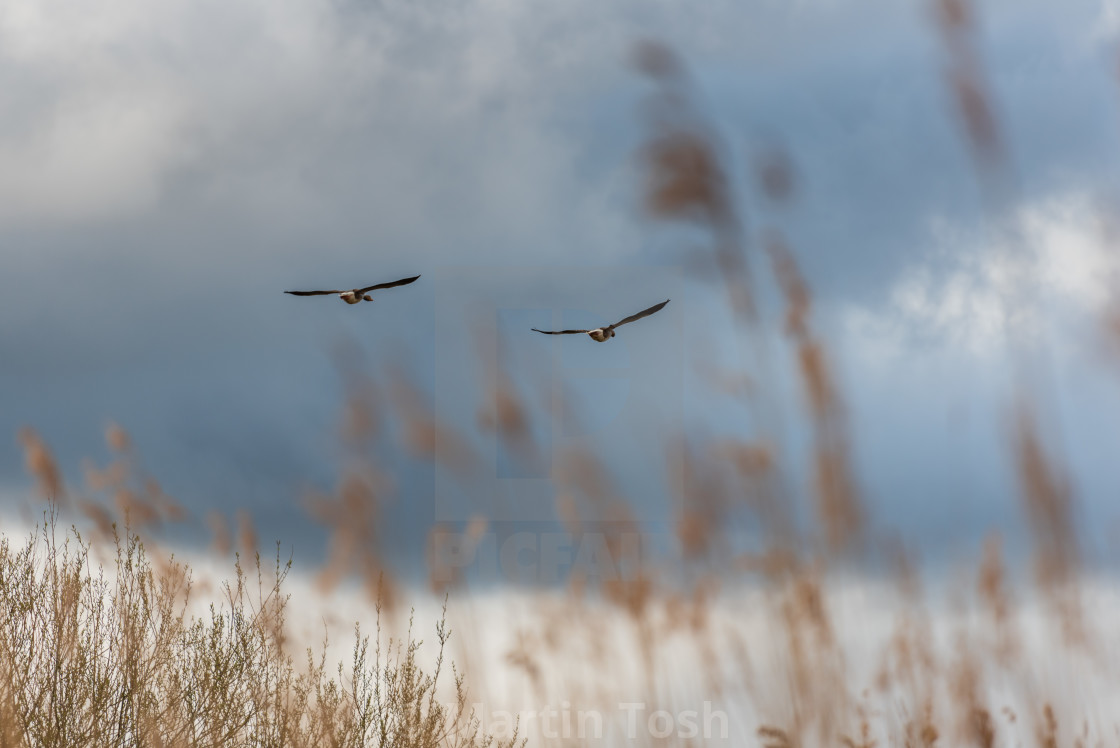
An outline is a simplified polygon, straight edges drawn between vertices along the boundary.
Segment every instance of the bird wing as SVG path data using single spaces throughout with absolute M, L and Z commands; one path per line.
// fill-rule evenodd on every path
M 410 284 L 417 280 L 421 276 L 419 275 L 413 277 L 401 279 L 396 281 L 372 285 L 361 289 L 355 289 L 359 293 L 365 293 L 370 291 L 383 289 Z
M 306 296 L 329 295 L 342 293 L 342 291 L 336 290 L 323 290 L 321 291 L 286 291 L 283 293 L 299 296 Z
M 530 328 L 534 331 L 539 333 L 552 335 L 565 334 L 577 334 L 586 333 L 590 330 L 573 330 L 551 331 L 545 331 L 534 328 Z
M 613 328 L 621 326 L 651 315 L 662 309 L 666 305 L 669 303 L 668 298 L 667 300 L 651 307 L 645 310 L 630 316 L 611 326 Z

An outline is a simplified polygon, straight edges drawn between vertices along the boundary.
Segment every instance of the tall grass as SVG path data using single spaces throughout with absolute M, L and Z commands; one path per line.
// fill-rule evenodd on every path
M 383 637 L 379 605 L 373 639 L 355 623 L 352 657 L 348 666 L 328 664 L 325 651 L 317 656 L 309 647 L 300 662 L 287 644 L 285 580 L 291 567 L 277 556 L 274 568 L 264 569 L 258 554 L 247 570 L 238 559 L 233 576 L 204 615 L 191 614 L 193 589 L 190 570 L 173 559 L 154 565 L 137 533 L 112 534 L 112 563 L 107 571 L 76 529 L 59 539 L 57 517 L 53 510 L 23 546 L 13 546 L 10 538 L 0 539 L 0 746 L 404 746 L 421 748 L 517 745 L 517 738 L 497 742 L 482 733 L 467 703 L 462 677 L 452 672 L 452 701 L 439 691 L 441 677 L 446 679 L 444 655 L 451 633 L 443 619 L 435 625 L 435 668 L 426 672 L 417 658 L 422 645 L 410 626 L 402 638 Z

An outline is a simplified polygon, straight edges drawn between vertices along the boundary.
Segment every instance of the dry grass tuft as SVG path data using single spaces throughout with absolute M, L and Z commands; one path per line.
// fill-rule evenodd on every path
M 348 668 L 339 663 L 335 675 L 309 648 L 302 670 L 285 646 L 287 596 L 282 589 L 290 567 L 277 558 L 268 583 L 257 555 L 255 584 L 238 560 L 233 581 L 223 586 L 222 601 L 211 604 L 207 617 L 188 614 L 192 590 L 191 571 L 178 563 L 153 564 L 138 536 L 127 529 L 114 538 L 114 564 L 109 572 L 93 564 L 88 543 L 74 530 L 59 542 L 55 535 L 57 516 L 52 505 L 41 528 L 20 548 L 0 539 L 0 742 L 6 746 L 98 747 L 113 745 L 190 746 L 396 746 L 418 748 L 521 745 L 517 738 L 498 743 L 481 732 L 479 721 L 468 706 L 461 676 L 454 674 L 452 702 L 436 699 L 450 633 L 443 619 L 436 626 L 437 645 L 434 671 L 424 671 L 417 660 L 421 645 L 410 628 L 402 639 L 383 638 L 379 619 L 374 641 L 355 625 L 353 656 Z

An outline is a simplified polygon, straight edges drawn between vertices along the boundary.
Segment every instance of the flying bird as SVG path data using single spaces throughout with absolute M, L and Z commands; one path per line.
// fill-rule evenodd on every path
M 402 279 L 396 281 L 372 285 L 367 287 L 348 290 L 295 291 L 285 291 L 285 293 L 300 296 L 337 295 L 347 304 L 357 304 L 363 301 L 373 301 L 368 292 L 410 284 L 417 280 L 421 275 Z
M 669 303 L 669 299 L 638 313 L 625 318 L 619 322 L 605 327 L 588 330 L 576 330 L 546 331 L 533 328 L 531 330 L 544 334 L 554 335 L 567 334 L 587 334 L 594 340 L 598 342 L 605 342 L 611 338 L 615 337 L 615 328 L 654 314 L 660 310 Z

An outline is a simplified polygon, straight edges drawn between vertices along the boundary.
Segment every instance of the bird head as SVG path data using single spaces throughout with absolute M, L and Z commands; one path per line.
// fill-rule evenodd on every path
M 363 296 L 363 299 L 366 301 L 372 301 L 372 297 L 368 294 L 367 294 Z

